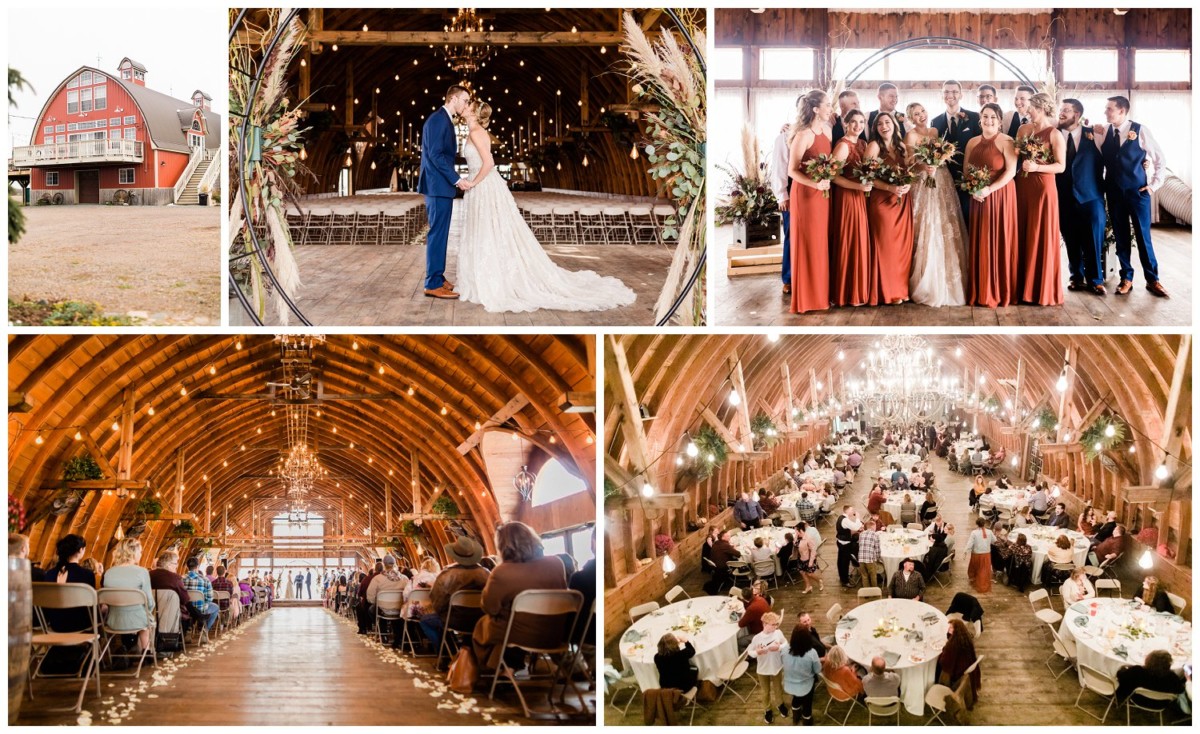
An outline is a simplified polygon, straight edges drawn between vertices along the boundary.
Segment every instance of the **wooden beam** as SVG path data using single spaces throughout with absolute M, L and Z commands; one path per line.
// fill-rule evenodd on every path
M 1145 486 L 1130 486 L 1125 488 L 1121 496 L 1129 503 L 1148 503 L 1155 504 L 1162 503 L 1164 510 L 1174 491 L 1172 487 L 1152 485 Z
M 718 434 L 728 445 L 730 452 L 739 454 L 738 447 L 741 443 L 733 434 L 728 427 L 723 424 L 715 413 L 708 406 L 698 406 L 699 411 L 704 419 L 716 430 Z
M 649 454 L 648 445 L 642 421 L 634 382 L 624 348 L 617 336 L 610 333 L 608 347 L 605 351 L 607 383 L 614 393 L 617 405 L 623 410 L 624 415 L 619 417 L 626 448 L 631 464 L 633 476 L 639 474 L 648 468 Z
M 412 502 L 412 508 L 413 512 L 421 512 L 419 478 L 420 480 L 420 456 L 415 448 L 411 448 L 410 451 Z
M 354 122 L 354 92 L 355 70 L 353 60 L 346 63 L 345 87 L 344 124 L 348 127 L 353 126 Z M 352 148 L 351 154 L 355 153 Z M 356 159 L 354 163 L 359 163 Z
M 790 433 L 794 426 L 793 416 L 792 412 L 795 406 L 794 400 L 793 389 L 790 374 L 790 367 L 786 360 L 781 360 L 781 374 L 785 392 L 786 402 L 784 420 L 785 423 L 784 430 Z
M 179 447 L 176 451 L 176 467 L 175 488 L 176 496 L 174 506 L 174 512 L 182 512 L 183 485 L 185 465 L 185 455 L 183 447 Z M 221 530 L 224 532 L 224 525 Z
M 1175 459 L 1162 459 L 1170 462 L 1167 467 L 1173 470 L 1177 464 L 1182 442 L 1183 427 L 1176 427 L 1176 422 L 1186 381 L 1190 393 L 1190 365 L 1191 359 L 1190 334 L 1182 334 L 1180 346 L 1176 356 L 1175 368 L 1167 403 L 1163 417 L 1163 432 L 1159 443 L 1166 453 L 1176 457 Z
M 751 420 L 749 410 L 749 397 L 746 389 L 743 370 L 740 358 L 736 353 L 729 356 L 729 360 L 731 376 L 734 386 L 741 399 L 736 407 L 736 413 L 740 419 L 740 425 L 743 441 L 748 443 L 747 449 L 752 448 L 752 437 Z
M 654 25 L 662 15 L 662 9 L 648 9 L 642 20 L 641 25 L 642 30 L 648 32 L 652 31 Z
M 33 411 L 33 405 L 29 401 L 28 394 L 16 392 L 9 390 L 8 408 L 10 413 L 28 413 Z
M 637 491 L 632 488 L 633 476 L 611 455 L 606 453 L 604 457 L 604 471 L 607 476 L 620 486 L 626 487 L 630 487 L 630 491 Z
M 117 472 L 116 476 L 120 479 L 130 479 L 132 475 L 132 458 L 134 438 L 135 408 L 135 395 L 132 389 L 126 388 L 123 392 L 122 414 L 120 424 L 120 441 L 117 462 Z
M 83 442 L 95 459 L 104 475 L 110 477 L 119 478 L 116 470 L 104 455 L 100 448 L 90 434 L 82 431 Z
M 588 392 L 582 391 L 569 391 L 560 396 L 558 408 L 565 413 L 594 413 L 596 410 L 596 393 L 593 391 Z
M 473 433 L 457 447 L 457 451 L 463 456 L 480 444 L 485 433 L 491 427 L 502 425 L 512 418 L 529 404 L 528 398 L 522 393 L 513 398 L 499 411 L 493 415 L 483 424 L 481 428 Z
M 1069 429 L 1070 422 L 1068 414 L 1072 405 L 1073 394 L 1077 369 L 1076 359 L 1078 359 L 1077 348 L 1075 339 L 1071 338 L 1066 349 L 1065 354 L 1067 389 L 1060 393 L 1057 412 L 1059 421 L 1059 428 L 1057 432 L 1056 442 L 1061 443 L 1064 435 Z
M 431 31 L 409 31 L 313 30 L 308 37 L 310 41 L 323 44 L 337 44 L 341 46 L 397 47 L 410 46 L 422 47 L 465 44 L 503 46 L 579 47 L 618 46 L 624 41 L 624 34 L 619 31 L 582 31 L 573 33 L 569 31 L 490 32 L 478 33 Z

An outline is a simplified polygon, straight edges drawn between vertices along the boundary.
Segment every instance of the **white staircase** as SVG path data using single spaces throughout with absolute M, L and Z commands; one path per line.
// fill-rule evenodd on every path
M 215 156 L 218 149 L 207 149 L 204 154 L 202 161 L 196 166 L 176 203 L 178 205 L 199 205 L 199 189 L 200 183 L 208 169 L 210 165 L 215 165 Z

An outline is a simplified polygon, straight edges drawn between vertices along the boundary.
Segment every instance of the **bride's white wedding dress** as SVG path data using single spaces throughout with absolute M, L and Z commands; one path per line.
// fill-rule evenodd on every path
M 910 294 L 913 302 L 935 307 L 966 304 L 964 281 L 967 236 L 955 184 L 947 168 L 941 165 L 935 172 L 936 188 L 927 188 L 922 180 L 913 184 L 913 201 L 915 244 L 912 270 L 910 277 Z
M 546 253 L 525 222 L 506 183 L 497 170 L 493 170 L 465 195 L 463 234 L 459 245 L 456 287 L 462 300 L 481 304 L 489 312 L 528 312 L 542 309 L 570 311 L 600 311 L 633 304 L 637 295 L 617 278 L 601 276 L 593 271 L 568 271 L 556 265 Z M 469 139 L 464 146 L 464 153 L 472 178 L 482 168 L 482 157 Z

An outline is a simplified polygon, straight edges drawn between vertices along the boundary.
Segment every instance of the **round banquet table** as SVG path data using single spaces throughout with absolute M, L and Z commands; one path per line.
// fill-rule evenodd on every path
M 796 510 L 796 505 L 801 496 L 801 492 L 797 491 L 779 495 L 778 498 L 781 503 L 780 508 L 780 512 L 787 512 L 793 519 L 800 520 Z M 836 501 L 836 497 L 830 495 L 824 497 L 818 494 L 809 493 L 809 501 L 820 511 L 829 512 Z
M 855 444 L 839 444 L 828 447 L 831 452 L 843 454 L 842 455 L 847 458 L 853 449 L 858 449 L 860 454 L 865 450 L 863 446 Z
M 699 679 L 719 683 L 720 672 L 738 657 L 737 640 L 739 629 L 737 622 L 743 610 L 742 605 L 728 596 L 697 597 L 672 604 L 640 618 L 625 632 L 619 644 L 623 668 L 633 672 L 640 688 L 644 691 L 659 687 L 659 676 L 654 660 L 659 640 L 666 632 L 682 630 L 697 651 L 692 660 L 699 672 Z M 705 622 L 697 631 L 687 630 L 687 618 L 694 616 Z
M 772 553 L 776 554 L 786 541 L 785 536 L 789 533 L 795 533 L 791 528 L 768 526 L 732 533 L 730 537 L 730 542 L 741 555 L 742 560 L 750 562 L 750 554 L 754 547 L 754 540 L 758 537 L 764 537 L 764 544 Z M 781 573 L 777 555 L 775 555 L 775 564 L 777 574 Z
M 913 466 L 923 461 L 918 455 L 912 454 L 889 454 L 883 457 L 883 461 L 884 467 L 890 469 L 893 463 L 899 464 L 902 471 L 906 473 L 910 473 Z
M 833 470 L 829 469 L 816 469 L 801 473 L 799 476 L 802 483 L 807 480 L 809 480 L 818 487 L 820 487 L 827 483 L 833 484 L 834 479 L 833 474 Z
M 902 529 L 879 531 L 880 540 L 881 560 L 885 568 L 886 575 L 889 582 L 905 558 L 910 558 L 920 561 L 928 551 L 931 545 L 931 539 L 922 531 Z
M 977 447 L 981 446 L 982 442 L 978 439 L 961 439 L 951 443 L 953 454 L 954 452 L 957 457 L 965 452 L 971 452 Z
M 993 488 L 992 495 L 994 502 L 996 508 L 1007 510 L 1015 514 L 1020 507 L 1024 506 L 1027 502 L 1029 494 L 1024 488 L 1002 489 L 997 489 Z
M 1065 639 L 1075 639 L 1079 663 L 1115 677 L 1117 671 L 1126 664 L 1142 665 L 1147 654 L 1155 650 L 1167 650 L 1173 657 L 1172 667 L 1178 669 L 1191 661 L 1191 625 L 1180 617 L 1171 613 L 1157 612 L 1136 600 L 1094 598 L 1081 601 L 1067 608 L 1058 633 Z M 1130 622 L 1149 633 L 1149 637 L 1131 638 L 1126 629 Z
M 874 656 L 883 656 L 889 668 L 900 675 L 900 697 L 906 709 L 914 715 L 923 715 L 926 690 L 934 683 L 937 659 L 946 642 L 948 617 L 931 605 L 908 599 L 883 599 L 861 605 L 850 611 L 837 625 L 836 638 L 851 660 L 868 669 Z M 886 621 L 890 621 L 885 632 L 876 637 L 876 629 Z
M 918 516 L 920 509 L 926 498 L 925 492 L 920 491 L 910 490 L 906 492 L 899 491 L 897 492 L 889 492 L 885 493 L 886 497 L 883 507 L 899 523 L 901 514 L 900 508 L 905 494 L 910 495 L 917 508 Z
M 1076 566 L 1085 566 L 1090 543 L 1086 537 L 1077 531 L 1052 527 L 1035 525 L 1015 528 L 1010 531 L 1008 538 L 1015 543 L 1017 534 L 1024 534 L 1033 551 L 1033 575 L 1032 580 L 1034 584 L 1040 584 L 1041 572 L 1048 551 L 1053 545 L 1060 535 L 1066 535 L 1073 542 L 1073 561 Z

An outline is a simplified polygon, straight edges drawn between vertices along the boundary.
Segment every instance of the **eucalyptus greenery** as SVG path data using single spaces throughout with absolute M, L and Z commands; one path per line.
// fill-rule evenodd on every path
M 63 479 L 67 481 L 75 481 L 98 480 L 103 478 L 103 473 L 99 465 L 91 455 L 85 454 L 67 460 L 63 472 Z
M 443 494 L 437 498 L 432 505 L 431 510 L 434 514 L 444 515 L 452 518 L 459 516 L 459 509 L 454 499 L 446 494 Z
M 1035 415 L 1036 427 L 1032 429 L 1035 433 L 1040 433 L 1045 434 L 1055 431 L 1054 427 L 1058 422 L 1058 418 L 1054 411 L 1048 406 L 1043 405 Z
M 147 497 L 140 500 L 135 507 L 135 514 L 145 517 L 152 517 L 157 519 L 161 516 L 163 509 L 163 505 L 158 499 L 151 497 Z
M 1080 434 L 1079 441 L 1083 447 L 1086 458 L 1090 460 L 1111 449 L 1124 443 L 1127 436 L 1127 428 L 1124 422 L 1117 416 L 1109 414 L 1099 417 Z M 1107 435 L 1110 426 L 1112 430 L 1112 436 Z
M 693 462 L 696 468 L 695 473 L 699 479 L 706 479 L 719 468 L 725 464 L 728 459 L 728 445 L 712 426 L 705 424 L 693 435 L 692 440 L 699 450 L 698 455 Z
M 776 425 L 769 416 L 760 411 L 751 418 L 751 431 L 754 436 L 753 444 L 756 451 L 762 448 L 771 448 L 778 444 L 781 439 Z
M 619 486 L 614 481 L 607 477 L 604 477 L 604 496 L 605 500 L 623 497 L 624 494 Z
M 189 537 L 194 535 L 196 531 L 194 523 L 189 520 L 182 520 L 178 525 L 173 527 L 172 534 L 176 536 L 180 536 Z

